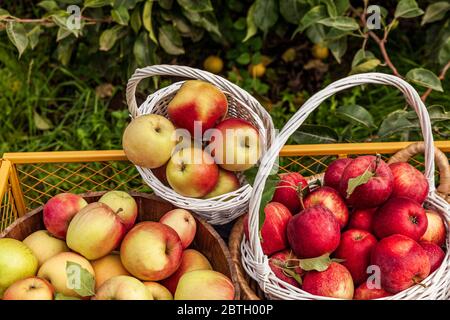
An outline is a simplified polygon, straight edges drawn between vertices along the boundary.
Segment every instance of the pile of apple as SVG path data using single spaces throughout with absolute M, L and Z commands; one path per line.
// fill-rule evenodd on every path
M 310 190 L 307 181 L 298 173 L 287 173 L 281 175 L 272 200 L 264 208 L 265 218 L 260 234 L 262 251 L 269 257 L 269 265 L 276 276 L 287 283 L 315 295 L 346 299 L 374 299 L 390 296 L 418 284 L 440 266 L 445 256 L 446 227 L 442 218 L 436 211 L 422 207 L 430 188 L 423 174 L 408 163 L 387 164 L 376 156 L 360 156 L 353 159 L 348 158 L 335 160 L 326 170 L 322 186 Z M 248 240 L 248 216 L 244 222 L 245 232 Z
M 234 299 L 234 285 L 228 277 L 212 269 L 210 262 L 202 253 L 189 247 L 196 234 L 196 221 L 188 210 L 174 209 L 164 214 L 158 222 L 146 221 L 135 224 L 138 213 L 138 206 L 133 197 L 122 191 L 111 191 L 104 194 L 98 201 L 89 204 L 80 196 L 68 193 L 59 194 L 49 200 L 45 205 L 43 211 L 43 219 L 46 230 L 39 230 L 29 235 L 23 242 L 9 238 L 0 239 L 0 297 L 5 300 L 91 299 L 98 300 L 159 300 Z
M 128 125 L 123 135 L 123 148 L 126 155 L 131 162 L 141 167 L 152 169 L 154 173 L 162 182 L 167 184 L 180 195 L 195 198 L 210 198 L 222 195 L 239 189 L 240 183 L 235 172 L 247 170 L 257 162 L 260 152 L 259 132 L 249 121 L 231 116 L 228 111 L 228 102 L 224 93 L 212 84 L 198 80 L 189 80 L 184 83 L 167 106 L 168 119 L 160 115 L 152 114 L 138 116 Z

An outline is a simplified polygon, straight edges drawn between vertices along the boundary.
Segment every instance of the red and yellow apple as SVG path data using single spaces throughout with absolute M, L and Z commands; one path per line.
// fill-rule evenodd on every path
M 430 263 L 430 273 L 434 272 L 435 270 L 439 268 L 443 261 L 445 257 L 445 252 L 442 250 L 443 249 L 434 243 L 425 241 L 420 241 L 419 243 L 423 249 L 424 249 L 428 256 Z
M 441 216 L 438 212 L 429 209 L 425 210 L 428 223 L 427 228 L 424 235 L 419 239 L 422 241 L 427 241 L 432 242 L 439 246 L 443 246 L 445 242 L 446 236 L 446 230 L 444 222 Z
M 5 292 L 2 299 L 5 300 L 53 300 L 54 293 L 54 289 L 48 281 L 35 277 L 31 277 L 24 279 L 20 280 L 11 285 Z
M 95 288 L 98 289 L 104 282 L 113 277 L 121 275 L 131 275 L 123 266 L 119 255 L 114 253 L 108 255 L 96 260 L 92 261 L 91 264 L 94 270 L 95 276 Z
M 277 185 L 273 196 L 272 201 L 280 203 L 284 205 L 290 210 L 292 214 L 296 214 L 303 209 L 301 204 L 300 197 L 303 196 L 302 191 L 305 190 L 309 191 L 308 183 L 304 177 L 300 173 L 294 172 L 280 174 L 280 181 Z
M 174 229 L 162 223 L 146 221 L 137 224 L 126 235 L 121 244 L 120 253 L 122 263 L 127 270 L 129 272 L 138 279 L 148 281 L 158 281 L 166 278 L 173 274 L 178 268 L 180 264 L 183 250 L 180 238 Z
M 75 215 L 77 213 L 88 204 L 81 196 L 69 193 L 61 193 L 49 199 L 43 208 L 43 219 L 46 229 L 54 236 L 60 239 L 65 239 L 67 230 L 70 222 Z
M 416 201 L 420 204 L 424 202 L 428 194 L 429 187 L 428 182 L 424 175 L 418 170 L 412 166 L 408 163 L 404 162 L 397 162 L 389 165 L 394 178 L 393 182 L 393 186 L 392 197 L 406 197 Z
M 153 298 L 153 300 L 173 300 L 173 296 L 171 292 L 165 287 L 159 283 L 157 282 L 144 282 L 144 284 L 149 291 Z
M 194 218 L 191 213 L 187 210 L 183 209 L 173 209 L 162 216 L 159 222 L 169 226 L 175 230 L 180 238 L 183 248 L 184 249 L 188 247 L 195 238 L 196 230 L 196 222 Z
M 118 215 L 109 207 L 103 203 L 95 202 L 83 208 L 72 220 L 67 231 L 67 246 L 74 251 L 79 253 L 88 259 L 92 260 L 100 258 L 108 254 L 118 246 L 124 234 L 124 227 Z
M 32 251 L 38 260 L 40 266 L 47 260 L 52 257 L 59 253 L 69 251 L 69 249 L 64 241 L 57 238 L 53 236 L 46 230 L 39 230 L 34 232 L 28 236 L 22 242 L 29 247 Z
M 240 188 L 240 183 L 235 173 L 230 171 L 225 170 L 220 168 L 219 170 L 219 174 L 218 181 L 215 187 L 208 194 L 203 197 L 207 199 L 219 196 L 227 193 L 232 192 Z
M 109 279 L 100 286 L 92 300 L 153 300 L 151 293 L 143 283 L 137 279 L 133 277 L 124 275 L 119 275 L 121 276 L 116 276 Z
M 122 141 L 123 149 L 128 159 L 133 163 L 138 166 L 151 169 L 159 167 L 163 165 L 169 160 L 176 145 L 175 128 L 171 122 L 163 116 L 155 114 L 140 115 L 132 121 L 127 127 L 124 132 Z
M 114 190 L 116 191 L 110 191 L 106 193 L 100 198 L 98 202 L 103 203 L 109 206 L 118 216 L 121 220 L 124 226 L 126 231 L 130 230 L 134 224 L 136 220 L 138 213 L 138 209 L 137 204 L 133 197 L 126 192 L 122 191 Z
M 187 272 L 180 278 L 174 297 L 175 300 L 233 300 L 235 292 L 234 285 L 228 277 L 221 273 L 211 270 L 197 270 L 195 271 Z

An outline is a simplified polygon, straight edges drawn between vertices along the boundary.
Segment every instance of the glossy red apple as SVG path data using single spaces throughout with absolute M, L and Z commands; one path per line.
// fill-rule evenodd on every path
M 348 269 L 352 276 L 355 285 L 358 285 L 366 280 L 368 276 L 367 268 L 370 264 L 371 253 L 377 242 L 376 238 L 368 232 L 363 230 L 352 229 L 346 231 L 342 234 L 340 243 L 334 254 L 336 258 L 345 260 L 341 263 Z
M 430 262 L 426 251 L 414 240 L 404 235 L 396 234 L 380 240 L 373 250 L 371 260 L 371 264 L 380 267 L 381 286 L 387 291 L 391 293 L 397 293 L 406 289 L 420 282 L 428 276 L 430 272 Z
M 373 229 L 372 227 L 373 217 L 377 209 L 378 208 L 369 208 L 365 209 L 354 209 L 349 219 L 348 228 L 349 229 L 356 229 L 365 230 L 372 233 Z
M 342 158 L 340 159 L 334 160 L 328 167 L 324 175 L 324 185 L 327 186 L 334 188 L 335 190 L 339 190 L 340 181 L 342 176 L 343 172 L 348 165 L 350 163 L 354 160 L 350 158 Z
M 271 269 L 278 278 L 295 287 L 300 287 L 300 283 L 289 273 L 294 273 L 297 275 L 294 277 L 301 277 L 305 272 L 299 267 L 297 262 L 292 259 L 298 259 L 291 250 L 283 250 L 272 255 L 269 259 L 269 265 Z
M 297 214 L 302 208 L 300 197 L 302 189 L 305 190 L 309 190 L 308 184 L 305 178 L 299 173 L 295 172 L 285 173 L 280 175 L 280 182 L 278 183 L 272 199 L 272 201 L 278 202 L 283 204 L 290 210 L 292 214 Z
M 304 210 L 290 219 L 287 229 L 287 237 L 290 245 L 296 255 L 300 258 L 311 258 L 320 256 L 332 252 L 338 247 L 340 239 L 340 227 L 337 220 L 330 210 L 322 206 L 316 206 Z
M 424 241 L 420 241 L 419 243 L 428 255 L 430 262 L 430 273 L 434 272 L 435 270 L 439 268 L 443 261 L 445 257 L 445 253 L 442 249 L 442 248 L 435 244 L 431 242 Z
M 446 236 L 446 230 L 444 222 L 441 216 L 438 212 L 428 209 L 427 208 L 426 213 L 428 224 L 427 228 L 424 234 L 420 240 L 432 242 L 439 246 L 443 246 L 445 242 Z
M 394 181 L 393 186 L 392 197 L 406 197 L 414 200 L 421 204 L 424 202 L 428 194 L 429 188 L 428 182 L 424 175 L 418 170 L 412 166 L 408 163 L 405 162 L 391 163 L 389 166 L 393 175 Z
M 321 187 L 313 191 L 305 197 L 303 203 L 305 209 L 319 205 L 323 206 L 327 208 L 331 211 L 338 221 L 341 229 L 343 229 L 347 224 L 349 218 L 349 214 L 348 209 L 344 201 L 338 192 L 334 189 L 330 187 Z
M 389 198 L 393 189 L 393 175 L 388 165 L 382 160 L 374 156 L 361 156 L 356 158 L 350 163 L 347 166 L 344 171 L 340 182 L 339 191 L 349 205 L 355 208 L 370 208 L 379 206 Z M 354 179 L 361 176 L 366 172 L 373 173 L 374 175 L 368 179 L 368 181 L 356 187 L 349 196 L 349 183 L 350 179 Z
M 385 297 L 392 296 L 392 294 L 381 288 L 370 288 L 368 287 L 366 281 L 359 286 L 359 287 L 355 289 L 355 291 L 353 299 L 356 300 L 368 300 L 377 299 Z
M 333 261 L 326 270 L 321 272 L 315 271 L 311 271 L 306 274 L 303 280 L 302 289 L 307 292 L 316 295 L 329 297 L 343 299 L 352 299 L 354 292 L 354 284 L 350 272 L 342 265 Z
M 395 234 L 401 234 L 409 237 L 416 241 L 418 241 L 424 234 L 427 228 L 428 223 L 425 211 L 420 204 L 415 201 L 408 198 L 391 198 L 382 206 L 376 212 L 373 219 L 373 227 L 374 233 L 379 239 Z
M 264 209 L 265 219 L 261 231 L 261 244 L 263 253 L 269 256 L 274 253 L 285 249 L 288 247 L 287 232 L 286 232 L 288 223 L 293 214 L 281 203 L 273 202 L 269 202 Z M 244 229 L 247 239 L 249 239 L 248 222 L 248 215 L 244 219 Z

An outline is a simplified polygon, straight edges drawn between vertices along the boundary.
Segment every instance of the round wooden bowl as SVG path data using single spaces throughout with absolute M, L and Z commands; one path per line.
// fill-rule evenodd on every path
M 197 231 L 194 239 L 190 247 L 199 251 L 207 257 L 211 264 L 214 270 L 222 273 L 231 279 L 235 288 L 235 299 L 238 300 L 240 296 L 240 289 L 229 251 L 225 243 L 215 230 L 201 218 L 195 217 L 197 224 Z M 32 233 L 38 230 L 45 229 L 42 215 L 43 207 L 41 206 L 18 219 L 0 234 L 0 238 L 13 238 L 21 241 Z M 130 192 L 138 204 L 138 222 L 143 221 L 159 221 L 163 214 L 175 208 L 173 205 L 154 195 L 134 192 Z M 106 192 L 91 192 L 80 195 L 89 203 L 97 201 Z

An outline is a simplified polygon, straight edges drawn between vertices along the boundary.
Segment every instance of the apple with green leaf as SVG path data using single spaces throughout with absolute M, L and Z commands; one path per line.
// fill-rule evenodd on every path
M 291 285 L 299 288 L 302 282 L 301 278 L 304 273 L 302 269 L 299 265 L 299 259 L 295 256 L 291 250 L 283 250 L 272 255 L 269 259 L 269 266 L 274 273 L 278 278 Z
M 324 175 L 324 185 L 332 188 L 336 190 L 339 190 L 339 186 L 342 175 L 345 169 L 348 165 L 350 163 L 354 160 L 350 158 L 342 158 L 340 159 L 334 160 L 327 168 Z
M 303 208 L 301 201 L 301 197 L 305 196 L 309 191 L 308 183 L 304 177 L 299 173 L 297 172 L 292 172 L 288 173 L 280 174 L 280 180 L 277 185 L 274 192 L 272 200 L 274 202 L 278 202 L 284 205 L 289 209 L 292 214 L 296 214 L 302 210 Z

